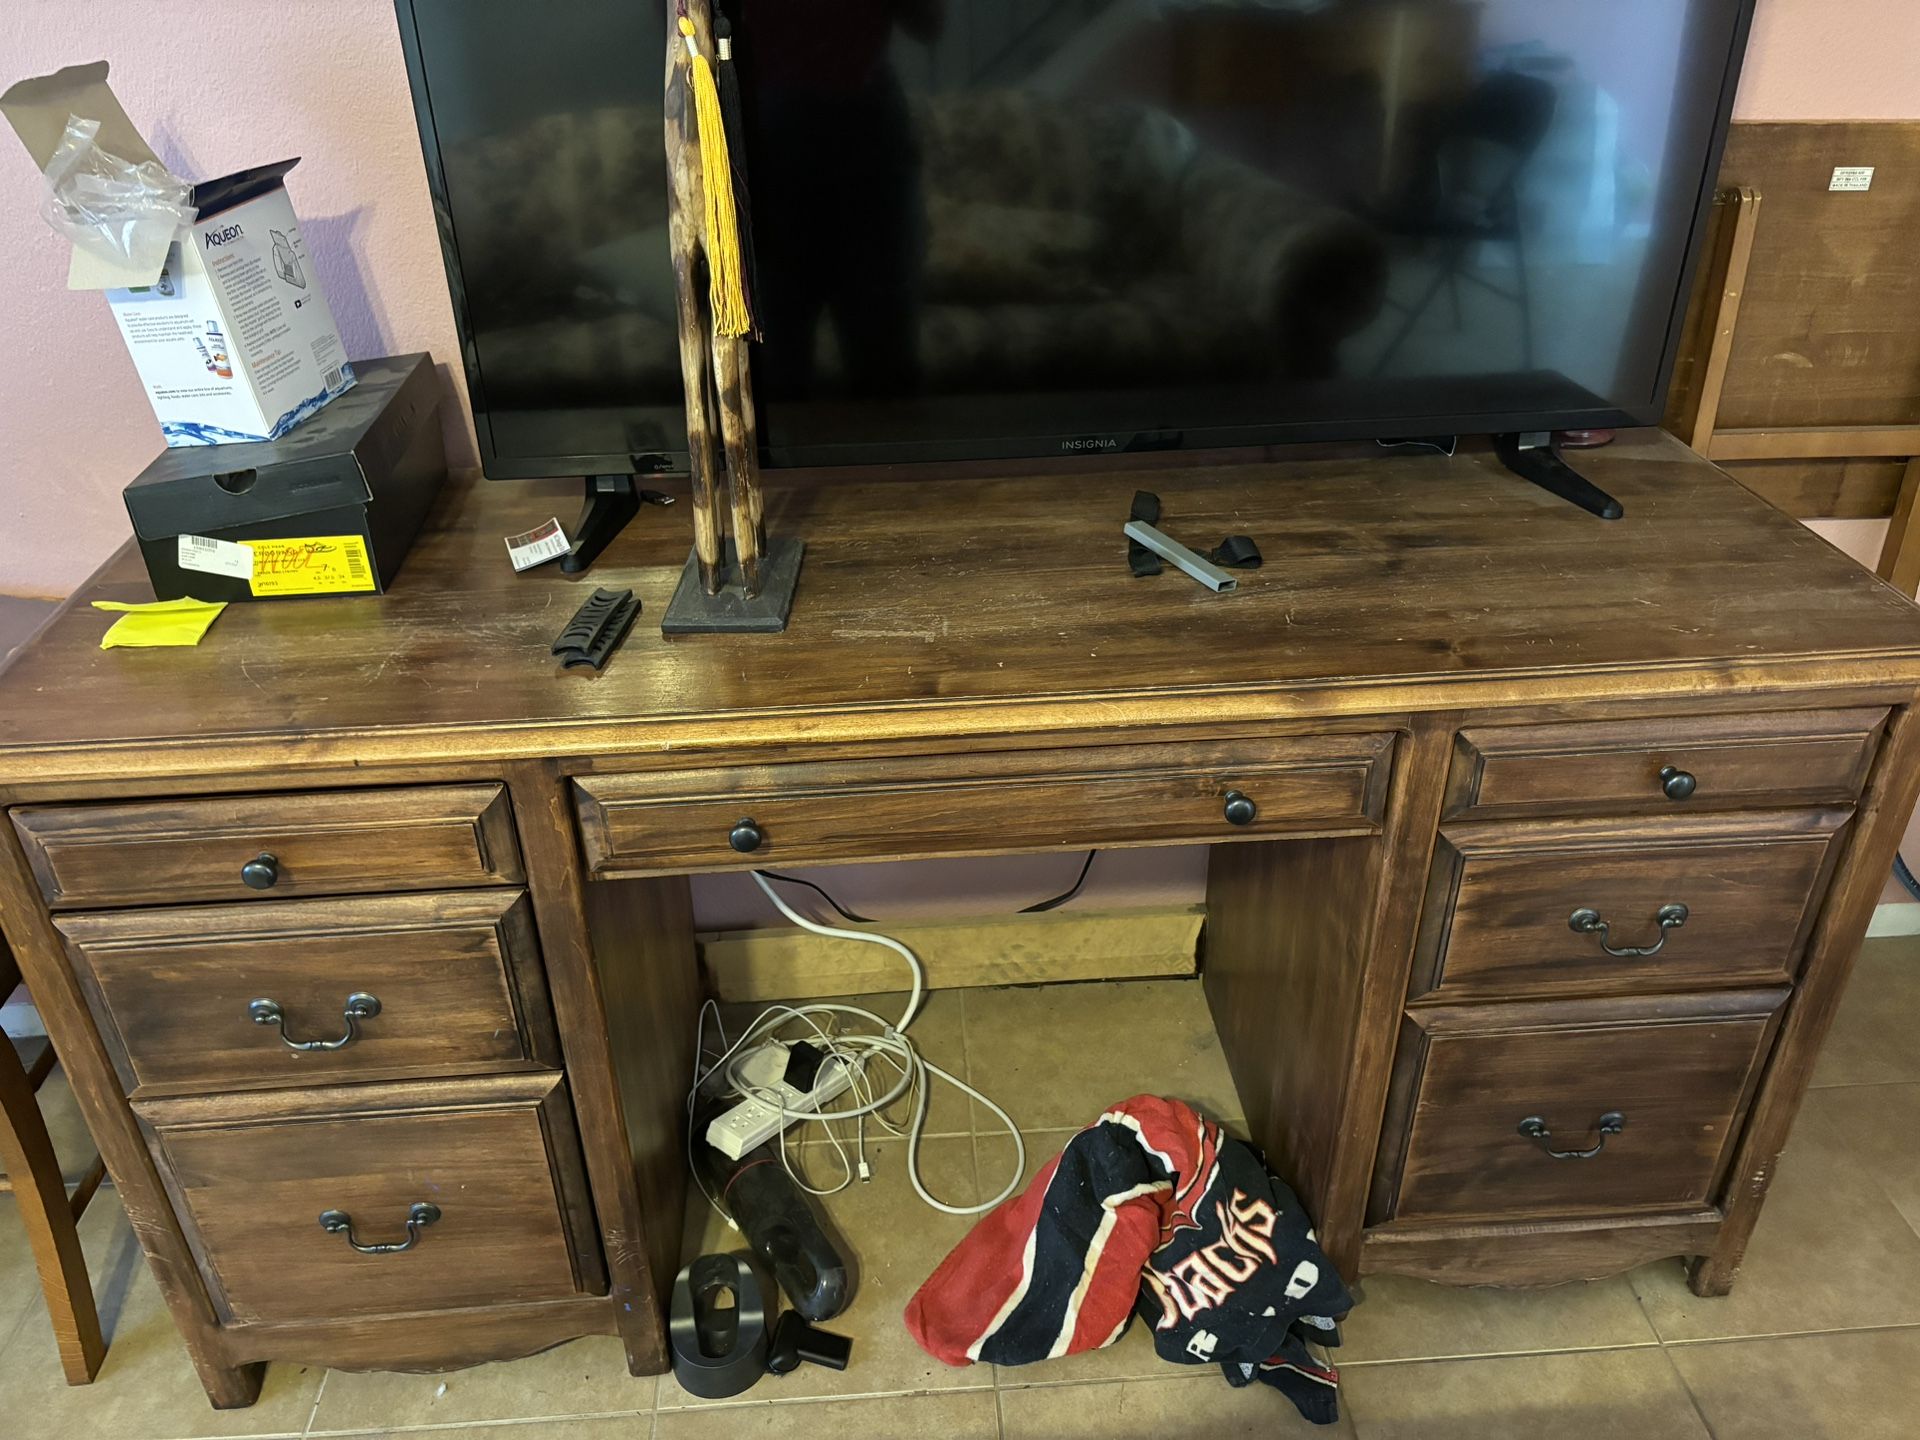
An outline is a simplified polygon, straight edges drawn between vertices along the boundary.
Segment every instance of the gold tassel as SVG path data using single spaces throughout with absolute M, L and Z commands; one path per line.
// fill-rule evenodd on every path
M 712 319 L 716 332 L 727 337 L 749 334 L 752 322 L 745 290 L 740 237 L 733 190 L 731 163 L 721 103 L 710 62 L 699 50 L 693 21 L 682 13 L 677 23 L 690 55 L 689 78 L 694 100 L 701 158 Z

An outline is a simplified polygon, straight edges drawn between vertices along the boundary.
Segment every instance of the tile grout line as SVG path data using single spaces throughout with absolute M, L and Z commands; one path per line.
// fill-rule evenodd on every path
M 324 1393 L 332 1373 L 331 1367 L 323 1370 L 307 1420 L 300 1433 L 303 1438 L 312 1434 Z
M 768 1399 L 733 1398 L 675 1405 L 655 1413 L 681 1415 L 758 1410 L 791 1410 L 801 1407 L 842 1403 L 987 1394 L 993 1393 L 992 1385 L 982 1384 L 976 1385 L 916 1386 L 851 1393 L 828 1392 Z M 619 1414 L 636 1415 L 643 1412 L 620 1412 L 614 1415 L 596 1414 L 583 1416 L 535 1417 L 549 1419 L 584 1419 L 619 1418 Z
M 1897 1198 L 1871 1166 L 1865 1163 L 1865 1158 L 1853 1141 L 1843 1134 L 1835 1134 L 1836 1139 L 1856 1168 L 1915 1236 L 1920 1238 L 1920 1223 L 1909 1217 Z M 1823 1087 L 1828 1091 L 1881 1088 L 1880 1082 L 1864 1085 Z M 1804 1111 L 1804 1096 L 1803 1109 L 1795 1118 L 1796 1127 Z M 1914 1082 L 1885 1082 L 1893 1084 Z
M 1653 1336 L 1656 1344 L 1664 1348 L 1667 1343 L 1639 1286 L 1634 1283 L 1633 1277 L 1642 1266 L 1634 1269 L 1624 1272 L 1628 1290 L 1634 1301 L 1648 1330 Z
M 1343 1372 L 1349 1369 L 1381 1369 L 1392 1366 L 1431 1364 L 1449 1364 L 1493 1360 L 1534 1360 L 1566 1355 L 1607 1354 L 1656 1350 L 1662 1348 L 1658 1339 L 1633 1342 L 1569 1346 L 1555 1349 L 1492 1351 L 1449 1355 L 1400 1357 L 1389 1359 L 1365 1360 L 1340 1358 L 1339 1367 Z
M 1673 1358 L 1671 1351 L 1663 1344 L 1659 1350 L 1669 1367 L 1669 1371 L 1685 1393 L 1709 1440 L 1719 1440 L 1718 1434 L 1707 1415 L 1699 1397 L 1694 1393 L 1691 1386 Z
M 960 1097 L 966 1106 L 968 1119 L 968 1140 L 974 1175 L 974 1194 L 977 1201 L 981 1194 L 981 1165 L 979 1152 L 978 1105 L 970 1094 Z M 960 1015 L 961 1076 L 970 1086 L 975 1084 L 972 1068 L 969 1034 L 967 995 L 969 987 L 958 987 L 955 993 Z M 997 1388 L 997 1367 L 995 1367 L 995 1382 Z
M 1662 1348 L 1669 1349 L 1744 1344 L 1906 1331 L 1920 1331 L 1920 1322 L 1909 1321 L 1757 1334 L 1726 1336 L 1708 1336 L 1662 1340 Z
M 21 1334 L 25 1331 L 30 1315 L 35 1311 L 35 1301 L 40 1298 L 36 1273 L 27 1296 L 26 1303 L 10 1324 L 0 1329 L 0 1357 L 4 1356 L 18 1341 Z M 39 1302 L 44 1309 L 44 1299 Z
M 355 1437 L 384 1436 L 391 1434 L 411 1434 L 424 1435 L 472 1429 L 508 1429 L 518 1426 L 536 1424 L 547 1425 L 637 1418 L 656 1415 L 652 1410 L 605 1410 L 587 1412 L 507 1417 L 475 1418 L 386 1426 L 363 1426 L 347 1429 L 315 1432 L 317 1437 L 337 1437 L 341 1440 L 351 1440 Z M 258 1440 L 258 1437 L 228 1437 L 228 1440 Z M 685 1407 L 690 1410 L 703 1407 Z

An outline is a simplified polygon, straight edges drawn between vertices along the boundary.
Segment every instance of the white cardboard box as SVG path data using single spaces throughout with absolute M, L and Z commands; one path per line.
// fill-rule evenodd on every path
M 181 231 L 158 273 L 136 273 L 76 247 L 70 266 L 68 288 L 104 290 L 169 447 L 276 439 L 354 384 L 352 370 L 306 249 L 282 178 L 298 161 L 284 161 L 193 185 L 195 220 Z M 99 148 L 136 164 L 155 158 L 106 85 L 107 64 L 98 62 L 19 82 L 0 97 L 0 107 L 43 171 L 72 115 L 100 121 Z
M 107 289 L 106 295 L 170 447 L 274 439 L 354 384 L 334 321 L 307 256 L 287 192 L 278 177 L 257 179 L 238 203 L 200 209 L 199 217 L 168 252 L 164 268 L 151 285 Z M 195 186 L 196 203 L 207 185 Z

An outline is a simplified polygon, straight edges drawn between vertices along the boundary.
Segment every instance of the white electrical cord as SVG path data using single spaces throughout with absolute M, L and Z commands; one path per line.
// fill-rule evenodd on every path
M 700 1091 L 717 1072 L 726 1090 L 756 1097 L 780 1110 L 784 1121 L 822 1123 L 846 1173 L 838 1187 L 816 1190 L 793 1173 L 782 1132 L 782 1164 L 799 1185 L 818 1196 L 836 1193 L 850 1184 L 855 1171 L 831 1122 L 854 1120 L 857 1126 L 856 1149 L 861 1177 L 870 1175 L 864 1153 L 865 1118 L 870 1115 L 892 1134 L 903 1133 L 880 1112 L 905 1094 L 912 1093 L 912 1114 L 906 1131 L 908 1176 L 918 1196 L 930 1206 L 946 1214 L 971 1215 L 991 1210 L 1015 1192 L 1025 1173 L 1024 1141 L 1017 1125 L 1003 1109 L 978 1090 L 920 1056 L 905 1032 L 920 1010 L 925 995 L 924 968 L 910 947 L 889 936 L 821 925 L 795 912 L 762 875 L 752 877 L 784 917 L 808 932 L 826 937 L 882 945 L 905 959 L 912 979 L 907 1007 L 897 1024 L 859 1007 L 825 1002 L 767 1008 L 753 1021 L 739 1039 L 729 1045 L 712 1001 L 701 1008 L 692 1088 L 688 1095 L 690 1168 L 710 1204 L 732 1225 L 732 1219 L 699 1178 L 699 1167 L 692 1164 L 692 1118 Z M 1015 1143 L 1012 1176 L 998 1195 L 977 1205 L 955 1206 L 930 1194 L 919 1173 L 918 1150 L 926 1119 L 931 1083 L 937 1078 L 985 1105 L 1005 1126 Z M 828 1112 L 787 1110 L 781 1095 L 746 1081 L 739 1071 L 742 1060 L 775 1031 L 795 1022 L 803 1024 L 830 1059 L 847 1067 L 854 1105 Z M 896 1069 L 899 1079 L 878 1095 L 866 1069 L 877 1059 Z M 708 1064 L 705 1052 L 707 1012 L 713 1011 L 723 1050 Z M 830 1028 L 841 1015 L 866 1021 L 878 1027 L 879 1033 L 839 1033 Z

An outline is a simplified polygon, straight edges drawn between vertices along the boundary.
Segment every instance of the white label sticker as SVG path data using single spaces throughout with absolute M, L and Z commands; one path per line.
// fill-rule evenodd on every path
M 1875 166 L 1863 167 L 1836 167 L 1833 172 L 1830 191 L 1835 192 L 1864 192 L 1870 190 L 1875 173 Z
M 516 572 L 524 571 L 564 555 L 570 548 L 570 543 L 556 518 L 550 520 L 526 533 L 505 539 L 512 565 Z
M 251 582 L 253 575 L 254 552 L 246 545 L 198 535 L 180 535 L 178 539 L 178 564 L 181 569 L 231 577 Z

